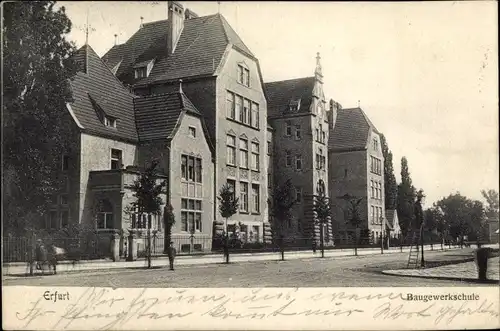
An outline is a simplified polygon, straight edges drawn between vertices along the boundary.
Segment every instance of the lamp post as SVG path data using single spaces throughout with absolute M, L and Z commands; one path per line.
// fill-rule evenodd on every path
M 380 234 L 381 250 L 381 254 L 384 254 L 384 218 L 382 215 L 380 218 L 381 230 Z

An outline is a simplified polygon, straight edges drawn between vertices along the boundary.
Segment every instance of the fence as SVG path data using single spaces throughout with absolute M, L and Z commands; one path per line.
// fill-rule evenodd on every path
M 52 245 L 65 249 L 65 254 L 59 259 L 72 260 L 84 260 L 101 259 L 110 255 L 110 242 L 111 238 L 108 236 L 101 236 L 97 235 L 75 238 L 59 238 L 35 236 L 31 237 L 2 237 L 2 263 L 19 262 L 28 262 L 37 240 L 41 240 L 46 245 Z

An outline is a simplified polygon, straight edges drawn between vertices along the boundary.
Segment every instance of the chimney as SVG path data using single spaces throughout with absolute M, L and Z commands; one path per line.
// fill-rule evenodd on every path
M 177 43 L 178 42 L 183 29 L 185 16 L 183 6 L 177 1 L 168 1 L 168 23 L 167 46 L 167 54 L 170 55 L 174 53 Z

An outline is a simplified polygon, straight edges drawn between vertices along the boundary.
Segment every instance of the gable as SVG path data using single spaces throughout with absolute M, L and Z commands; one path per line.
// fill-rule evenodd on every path
M 79 71 L 70 81 L 71 90 L 73 94 L 73 101 L 70 105 L 71 112 L 83 128 L 90 133 L 104 136 L 116 139 L 130 141 L 137 141 L 137 133 L 135 122 L 133 107 L 133 94 L 118 80 L 90 46 L 85 45 L 76 52 L 75 59 L 84 59 L 86 66 L 86 72 Z M 104 124 L 102 116 L 107 116 L 117 119 L 116 127 L 109 127 Z

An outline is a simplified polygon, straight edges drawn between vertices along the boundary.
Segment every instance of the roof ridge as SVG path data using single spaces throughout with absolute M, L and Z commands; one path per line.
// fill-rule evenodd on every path
M 313 79 L 316 77 L 312 76 L 307 76 L 305 77 L 301 77 L 288 79 L 276 81 L 266 82 L 263 84 L 269 84 L 276 83 L 287 82 L 295 80 L 302 80 L 309 79 Z
M 369 118 L 365 112 L 364 112 L 362 108 L 358 107 L 358 108 L 361 112 L 365 120 L 370 128 L 377 133 L 379 133 L 377 129 L 373 123 Z
M 220 23 L 222 27 L 223 33 L 225 37 L 226 41 L 226 43 L 231 44 L 232 44 L 229 39 L 227 32 L 224 25 L 225 18 L 219 13 L 217 14 L 216 14 L 219 19 Z M 227 21 L 226 22 L 227 24 Z

